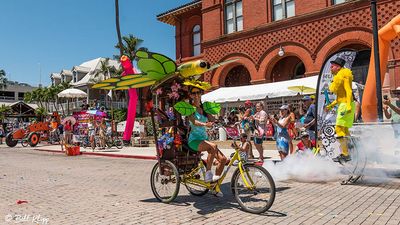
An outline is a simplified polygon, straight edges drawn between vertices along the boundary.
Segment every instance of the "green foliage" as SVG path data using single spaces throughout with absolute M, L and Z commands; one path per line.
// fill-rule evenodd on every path
M 136 37 L 131 34 L 128 35 L 130 36 L 124 36 L 122 37 L 123 43 L 122 49 L 123 55 L 126 55 L 132 61 L 134 60 L 135 56 L 135 51 L 136 51 L 138 46 L 144 41 Z M 121 59 L 119 55 L 116 55 L 113 57 L 117 60 Z M 115 47 L 115 48 L 120 49 L 120 47 L 118 43 Z
M 12 111 L 11 107 L 9 106 L 5 106 L 4 104 L 0 106 L 0 121 L 4 120 L 5 118 L 5 114 L 7 113 L 11 113 Z
M 139 118 L 135 119 L 138 121 L 139 120 L 144 120 L 145 124 L 145 126 L 147 133 L 146 135 L 149 136 L 153 136 L 154 134 L 153 125 L 152 127 L 151 117 L 142 117 L 144 118 Z M 156 121 L 156 130 L 158 130 L 158 124 Z
M 47 116 L 47 111 L 44 107 L 40 107 L 36 109 L 35 112 L 35 113 L 39 119 L 39 121 L 43 121 L 43 118 Z
M 0 69 L 0 89 L 6 88 L 7 86 L 7 81 L 8 81 L 6 77 L 6 72 L 2 69 Z
M 112 110 L 114 111 L 114 120 L 117 122 L 125 121 L 127 118 L 127 108 L 122 108 L 120 109 L 116 109 Z

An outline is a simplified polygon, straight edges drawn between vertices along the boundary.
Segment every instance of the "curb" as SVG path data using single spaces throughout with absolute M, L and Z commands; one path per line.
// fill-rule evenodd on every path
M 105 153 L 97 152 L 81 152 L 81 155 L 88 155 L 101 156 L 119 158 L 132 158 L 137 159 L 152 160 L 156 160 L 157 158 L 156 156 L 152 156 L 134 155 L 114 154 Z M 66 154 L 64 153 L 66 152 L 57 150 L 41 149 L 34 149 L 32 150 L 47 152 L 57 153 Z

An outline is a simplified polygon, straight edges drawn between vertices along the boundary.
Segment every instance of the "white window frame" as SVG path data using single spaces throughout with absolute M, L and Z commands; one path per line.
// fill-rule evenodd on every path
M 295 16 L 295 11 L 294 14 L 288 17 L 288 3 L 293 2 L 295 8 L 295 0 L 281 0 L 281 3 L 279 4 L 274 4 L 274 0 L 271 1 L 272 7 L 272 19 L 273 21 L 277 21 L 283 19 L 284 19 Z M 275 8 L 279 6 L 283 7 L 282 8 L 282 14 L 281 16 L 282 18 L 277 19 L 277 16 L 275 12 Z
M 335 5 L 344 3 L 349 0 L 332 0 L 332 5 Z
M 224 10 L 225 16 L 225 34 L 228 34 L 236 32 L 243 30 L 243 5 L 242 0 L 225 0 Z M 230 6 L 232 6 L 232 11 L 233 15 L 231 19 L 229 19 L 229 21 L 232 20 L 233 22 L 233 29 L 232 31 L 228 31 L 228 21 L 227 14 L 228 16 L 227 9 Z M 238 10 L 237 6 L 239 2 L 241 5 L 241 10 L 242 14 L 238 16 L 237 13 Z M 238 21 L 240 18 L 242 23 L 240 28 L 239 26 L 238 28 Z

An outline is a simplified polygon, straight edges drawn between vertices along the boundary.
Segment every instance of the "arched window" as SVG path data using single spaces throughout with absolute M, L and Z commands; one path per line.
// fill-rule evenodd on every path
M 195 25 L 193 28 L 193 35 L 192 33 L 193 39 L 193 56 L 196 56 L 200 54 L 201 52 L 201 35 L 200 31 L 201 31 L 200 25 Z

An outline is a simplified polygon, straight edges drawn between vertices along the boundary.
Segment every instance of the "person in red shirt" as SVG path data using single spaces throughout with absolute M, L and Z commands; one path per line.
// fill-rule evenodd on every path
M 297 152 L 302 152 L 309 151 L 314 152 L 314 150 L 316 147 L 316 141 L 314 140 L 310 140 L 308 132 L 304 131 L 301 134 L 301 140 L 297 145 Z

